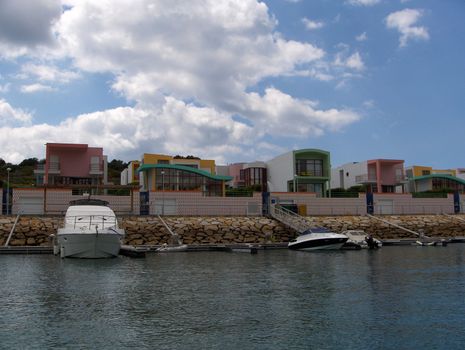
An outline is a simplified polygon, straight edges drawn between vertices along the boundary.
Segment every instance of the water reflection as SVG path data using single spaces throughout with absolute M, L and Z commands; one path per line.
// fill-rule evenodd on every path
M 460 343 L 460 334 L 465 333 L 462 317 L 465 310 L 461 295 L 465 290 L 464 280 L 465 264 L 463 254 L 465 246 L 456 244 L 445 247 L 385 247 L 377 251 L 356 251 L 309 253 L 284 250 L 262 251 L 257 255 L 214 252 L 201 253 L 153 254 L 144 259 L 119 258 L 104 260 L 83 260 L 61 259 L 51 256 L 0 256 L 2 263 L 0 292 L 3 298 L 0 308 L 0 337 L 4 348 L 115 348 L 128 347 L 169 349 L 202 348 L 236 349 L 241 348 L 271 349 L 294 348 L 419 348 L 453 348 Z

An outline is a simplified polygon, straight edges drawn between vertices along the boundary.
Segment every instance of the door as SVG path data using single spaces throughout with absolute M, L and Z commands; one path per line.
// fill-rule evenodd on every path
M 384 215 L 392 215 L 393 213 L 393 200 L 387 200 L 383 199 L 385 200 L 378 200 L 377 203 L 377 210 L 379 214 Z
M 175 215 L 177 214 L 177 210 L 176 199 L 161 199 L 161 200 L 154 203 L 154 207 L 155 215 Z
M 13 214 L 31 214 L 35 215 L 40 214 L 44 214 L 43 209 L 43 198 L 39 197 L 26 197 L 19 199 L 17 203 L 18 212 Z

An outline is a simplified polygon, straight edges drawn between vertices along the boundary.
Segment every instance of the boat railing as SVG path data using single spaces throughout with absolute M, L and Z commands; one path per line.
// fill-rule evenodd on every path
M 98 227 L 100 229 L 108 228 L 113 227 L 118 227 L 118 222 L 116 216 L 106 215 L 99 215 L 85 215 L 67 216 L 65 219 L 64 226 L 68 228 L 85 228 L 89 229 Z

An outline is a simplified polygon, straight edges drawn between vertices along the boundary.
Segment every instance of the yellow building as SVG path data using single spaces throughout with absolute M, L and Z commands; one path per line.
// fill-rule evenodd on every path
M 224 196 L 225 192 L 225 182 L 230 181 L 233 177 L 216 175 L 215 171 L 216 167 L 214 160 L 203 160 L 199 158 L 191 156 L 184 157 L 159 154 L 150 154 L 144 153 L 139 171 L 142 175 L 142 191 L 200 191 L 209 196 Z
M 433 169 L 432 167 L 426 166 L 411 166 L 405 169 L 407 178 L 410 178 L 429 175 L 438 174 L 443 174 L 447 175 L 456 176 L 456 170 L 450 169 Z

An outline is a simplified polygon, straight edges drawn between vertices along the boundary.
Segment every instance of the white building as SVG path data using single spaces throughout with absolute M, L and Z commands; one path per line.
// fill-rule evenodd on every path
M 321 197 L 326 197 L 329 190 L 330 180 L 330 156 L 329 152 L 317 149 L 303 149 L 288 152 L 266 162 L 267 167 L 268 187 L 268 191 L 273 192 L 311 192 L 316 194 Z
M 347 189 L 351 187 L 360 185 L 358 176 L 362 175 L 367 173 L 367 161 L 363 161 L 361 162 L 353 162 L 345 164 L 335 168 L 331 169 L 331 189 L 335 189 L 340 188 Z

